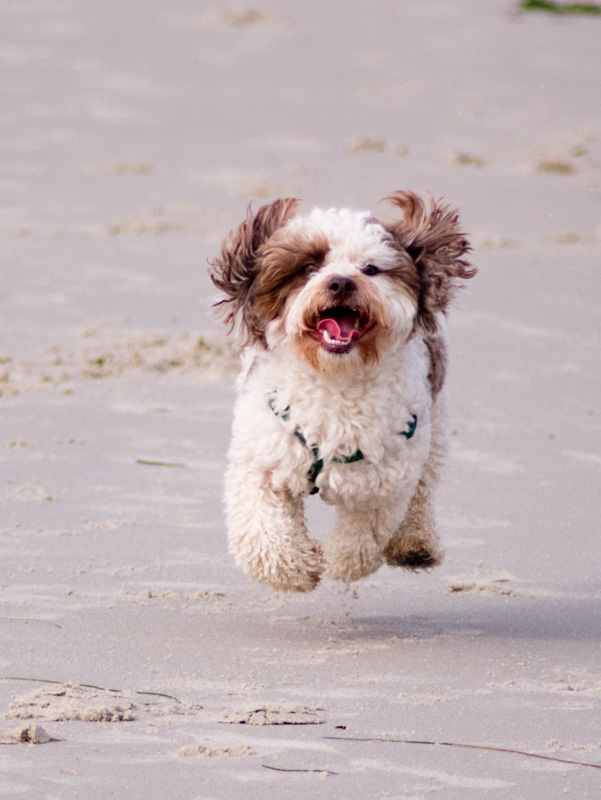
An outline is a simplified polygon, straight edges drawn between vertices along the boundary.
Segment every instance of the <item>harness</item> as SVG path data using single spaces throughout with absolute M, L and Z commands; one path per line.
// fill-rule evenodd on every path
M 320 457 L 318 445 L 314 443 L 310 445 L 297 424 L 292 430 L 289 425 L 290 421 L 290 407 L 288 406 L 281 411 L 276 410 L 277 390 L 268 394 L 268 404 L 275 415 L 292 435 L 294 435 L 313 456 L 313 462 L 307 473 L 307 479 L 310 486 L 310 494 L 315 494 L 319 492 L 316 481 L 324 466 L 324 460 Z M 331 462 L 343 464 L 354 463 L 365 459 L 364 453 L 358 449 L 352 456 L 333 457 Z M 417 415 L 413 414 L 411 419 L 407 424 L 407 430 L 399 432 L 396 435 L 403 436 L 408 440 L 412 438 L 416 430 L 418 419 Z

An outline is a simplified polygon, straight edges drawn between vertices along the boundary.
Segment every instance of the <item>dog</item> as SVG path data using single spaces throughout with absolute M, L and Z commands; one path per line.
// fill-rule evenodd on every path
M 476 271 L 464 257 L 471 247 L 459 227 L 457 211 L 408 191 L 397 191 L 385 199 L 395 208 L 392 221 L 383 222 L 369 212 L 335 208 L 299 213 L 299 199 L 280 199 L 249 212 L 240 226 L 223 243 L 219 257 L 208 263 L 211 280 L 224 295 L 215 305 L 226 324 L 240 332 L 242 359 L 225 483 L 225 499 L 229 545 L 240 567 L 253 578 L 276 589 L 306 592 L 315 589 L 323 576 L 349 583 L 372 573 L 385 563 L 410 570 L 430 569 L 440 563 L 443 555 L 435 523 L 434 496 L 449 445 L 444 385 L 447 362 L 446 313 L 460 281 L 473 277 Z M 308 536 L 304 511 L 305 496 L 315 493 L 337 509 L 333 530 L 324 545 Z

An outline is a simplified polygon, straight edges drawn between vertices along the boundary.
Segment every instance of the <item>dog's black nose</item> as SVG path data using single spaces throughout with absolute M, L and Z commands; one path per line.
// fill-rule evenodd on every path
M 343 298 L 353 293 L 357 288 L 356 282 L 348 276 L 340 275 L 332 275 L 327 282 L 327 289 L 338 298 Z

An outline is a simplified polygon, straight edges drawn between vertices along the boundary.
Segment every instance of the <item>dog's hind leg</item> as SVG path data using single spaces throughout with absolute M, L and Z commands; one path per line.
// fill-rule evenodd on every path
M 230 551 L 235 554 L 237 563 L 249 576 L 262 583 L 270 585 L 275 589 L 304 592 L 313 590 L 319 583 L 324 568 L 321 545 L 307 536 L 302 497 L 294 497 L 290 491 L 272 487 L 268 475 L 249 468 L 247 464 L 231 463 L 226 476 L 226 506 L 228 521 L 228 535 Z
M 435 400 L 432 410 L 432 436 L 430 450 L 420 479 L 402 523 L 387 545 L 385 551 L 386 562 L 390 565 L 412 570 L 433 568 L 442 562 L 443 553 L 437 532 L 434 507 L 434 496 L 446 458 L 448 447 L 448 436 L 444 393 L 440 391 Z
M 423 475 L 413 496 L 405 517 L 399 529 L 386 546 L 385 553 L 386 562 L 391 566 L 400 567 L 413 571 L 423 569 L 433 568 L 442 562 L 443 554 L 436 529 L 432 497 L 432 486 L 427 477 Z

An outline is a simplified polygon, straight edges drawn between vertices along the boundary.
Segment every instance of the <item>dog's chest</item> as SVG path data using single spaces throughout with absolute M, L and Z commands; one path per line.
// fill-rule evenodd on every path
M 286 481 L 292 490 L 315 493 L 319 491 L 326 502 L 336 503 L 353 497 L 364 502 L 366 498 L 380 498 L 399 490 L 406 476 L 413 482 L 425 459 L 429 440 L 429 407 L 427 399 L 419 389 L 404 397 L 388 386 L 379 387 L 380 391 L 351 391 L 341 394 L 323 392 L 317 399 L 304 395 L 278 409 L 276 397 L 272 401 L 272 408 L 290 442 L 286 461 L 293 470 Z
M 421 351 L 414 345 L 368 374 L 361 369 L 349 379 L 337 382 L 291 363 L 263 357 L 253 362 L 239 383 L 239 405 L 234 427 L 234 452 L 237 458 L 249 459 L 268 472 L 274 485 L 285 486 L 295 495 L 318 491 L 326 502 L 345 502 L 350 497 L 381 497 L 396 490 L 408 474 L 421 470 L 429 449 L 431 396 L 427 378 L 427 363 Z

